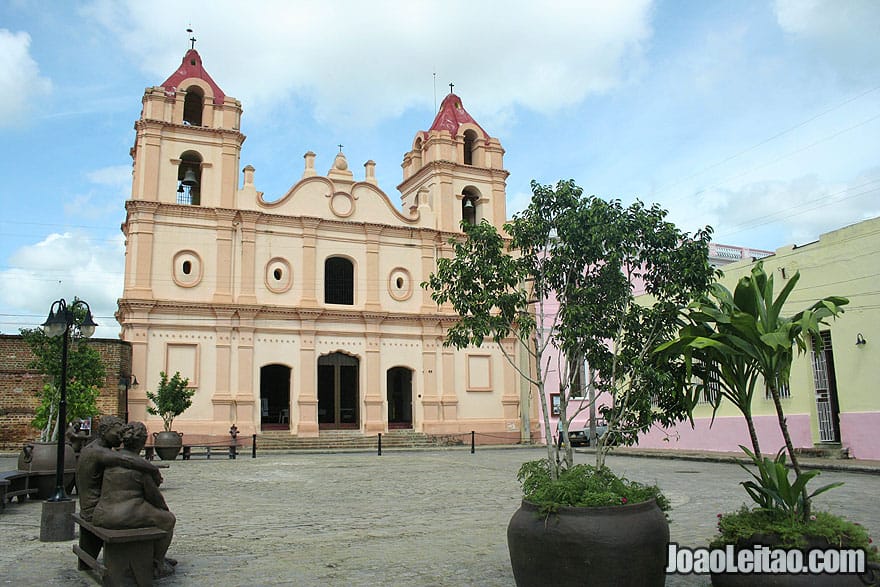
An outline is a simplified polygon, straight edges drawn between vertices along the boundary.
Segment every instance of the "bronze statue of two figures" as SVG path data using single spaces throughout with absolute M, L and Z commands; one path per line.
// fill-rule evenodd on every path
M 172 574 L 177 561 L 166 557 L 176 519 L 170 511 L 158 487 L 162 481 L 158 468 L 139 455 L 147 440 L 147 429 L 142 422 L 125 423 L 115 416 L 105 416 L 100 420 L 97 437 L 80 451 L 76 471 L 76 482 L 80 508 L 80 517 L 95 526 L 117 530 L 156 527 L 165 531 L 165 536 L 153 542 L 153 577 L 158 578 Z

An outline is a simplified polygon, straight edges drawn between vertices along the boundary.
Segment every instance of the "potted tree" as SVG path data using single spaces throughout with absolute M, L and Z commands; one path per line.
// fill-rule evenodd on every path
M 65 434 L 66 426 L 77 419 L 84 419 L 98 415 L 97 399 L 105 376 L 105 369 L 99 352 L 86 343 L 86 339 L 80 331 L 78 319 L 71 332 L 71 343 L 68 350 L 68 378 L 66 402 L 66 421 L 64 429 L 58 430 L 58 408 L 60 399 L 62 338 L 47 336 L 42 329 L 21 329 L 20 333 L 34 356 L 28 368 L 35 369 L 47 378 L 39 393 L 39 402 L 31 425 L 40 432 L 37 440 L 26 444 L 19 457 L 17 469 L 29 471 L 34 477 L 38 490 L 37 497 L 43 500 L 51 496 L 55 487 L 55 482 L 58 434 Z M 76 456 L 73 448 L 68 445 L 65 450 L 64 477 L 66 489 L 71 490 L 74 482 Z
M 639 434 L 654 425 L 669 426 L 688 414 L 683 384 L 686 373 L 684 362 L 662 360 L 650 351 L 677 330 L 680 310 L 707 289 L 715 273 L 708 263 L 709 228 L 687 235 L 665 220 L 666 211 L 637 202 L 625 208 L 620 201 L 589 197 L 572 181 L 561 181 L 554 187 L 531 182 L 533 194 L 529 207 L 504 226 L 504 235 L 486 221 L 476 224 L 462 223 L 464 238 L 450 241 L 454 255 L 439 260 L 436 272 L 424 283 L 437 303 L 450 303 L 460 317 L 447 331 L 445 344 L 461 348 L 481 345 L 487 338 L 496 343 L 518 339 L 529 360 L 504 354 L 514 368 L 531 384 L 540 402 L 547 458 L 523 466 L 519 475 L 524 491 L 523 506 L 512 518 L 507 540 L 517 585 L 582 585 L 588 576 L 592 585 L 663 585 L 669 528 L 662 510 L 668 505 L 658 489 L 617 478 L 604 464 L 610 447 L 635 443 Z M 599 411 L 608 428 L 601 437 L 591 433 L 596 459 L 594 467 L 575 466 L 568 432 L 572 418 L 585 410 Z M 552 427 L 546 376 L 551 367 L 561 373 L 557 427 Z M 644 306 L 635 303 L 636 292 L 652 293 L 654 305 Z M 584 524 L 569 524 L 569 516 L 583 518 Z M 551 436 L 558 427 L 559 441 Z
M 164 431 L 153 433 L 155 450 L 162 460 L 175 460 L 181 449 L 183 433 L 172 431 L 173 420 L 191 406 L 195 390 L 188 388 L 189 378 L 182 378 L 177 371 L 169 380 L 166 373 L 162 371 L 156 392 L 147 391 L 146 395 L 153 405 L 146 408 L 151 415 L 158 415 L 163 419 Z
M 779 390 L 788 386 L 795 350 L 800 353 L 821 349 L 820 328 L 843 312 L 847 298 L 829 296 L 790 316 L 782 316 L 782 310 L 801 276 L 797 272 L 774 299 L 774 275 L 768 275 L 759 261 L 747 276 L 740 279 L 733 293 L 720 284 L 713 284 L 710 294 L 692 304 L 685 314 L 688 323 L 680 331 L 678 337 L 658 347 L 657 352 L 668 357 L 679 355 L 685 359 L 686 366 L 698 383 L 690 388 L 694 395 L 689 402 L 692 406 L 709 381 L 717 382 L 720 394 L 706 396 L 716 412 L 723 397 L 733 402 L 743 415 L 750 435 L 752 450 L 741 446 L 755 470 L 743 466 L 753 478 L 741 483 L 756 506 L 719 516 L 719 533 L 710 545 L 716 549 L 731 545 L 737 550 L 754 548 L 754 544 L 807 551 L 832 547 L 862 549 L 870 561 L 880 562 L 875 548 L 869 547 L 870 539 L 862 527 L 833 514 L 812 511 L 812 498 L 839 485 L 835 483 L 810 491 L 806 485 L 820 472 L 802 470 L 790 437 Z M 763 456 L 752 418 L 751 403 L 755 388 L 760 382 L 773 400 L 784 445 L 774 458 Z M 855 575 L 794 575 L 787 577 L 773 574 L 763 576 L 774 585 L 825 584 L 861 584 Z M 713 574 L 713 585 L 753 584 L 761 575 L 745 576 Z

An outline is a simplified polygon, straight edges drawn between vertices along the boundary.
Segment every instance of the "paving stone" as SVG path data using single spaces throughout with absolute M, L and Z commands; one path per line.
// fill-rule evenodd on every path
M 480 448 L 473 455 L 463 450 L 360 452 L 324 454 L 259 454 L 257 459 L 173 461 L 163 473 L 165 498 L 179 520 L 169 554 L 180 560 L 177 575 L 157 582 L 157 586 L 198 585 L 463 586 L 506 587 L 514 585 L 506 544 L 506 526 L 522 499 L 515 475 L 521 463 L 547 455 L 541 448 L 500 449 Z M 716 513 L 734 510 L 748 499 L 739 483 L 746 475 L 736 464 L 612 455 L 607 464 L 633 480 L 659 483 L 673 502 L 671 538 L 682 545 L 705 546 L 715 531 Z M 70 542 L 39 543 L 41 502 L 10 504 L 0 516 L 0 584 L 23 586 L 93 586 L 95 581 L 77 569 Z M 880 509 L 875 504 L 880 491 L 880 476 L 850 471 L 824 471 L 814 483 L 846 482 L 844 486 L 821 496 L 815 505 L 862 522 L 875 537 L 880 537 Z M 667 585 L 709 585 L 707 577 L 669 576 Z M 0 458 L 0 470 L 15 469 L 15 458 Z M 592 454 L 577 453 L 576 462 L 592 463 Z

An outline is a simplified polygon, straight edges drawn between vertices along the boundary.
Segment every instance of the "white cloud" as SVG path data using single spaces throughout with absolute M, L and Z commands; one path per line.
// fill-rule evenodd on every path
M 775 9 L 779 25 L 785 32 L 804 42 L 814 57 L 831 65 L 840 76 L 850 82 L 877 82 L 877 56 L 880 51 L 880 5 L 876 0 L 776 0 Z
M 21 316 L 46 316 L 53 301 L 63 297 L 69 302 L 78 297 L 88 302 L 99 325 L 96 336 L 114 338 L 118 336 L 119 328 L 113 317 L 117 299 L 122 294 L 124 263 L 124 243 L 121 235 L 110 242 L 98 242 L 80 233 L 51 234 L 38 243 L 20 248 L 10 256 L 8 269 L 0 271 L 0 304 L 5 308 L 21 312 Z M 21 324 L 32 327 L 44 319 L 22 318 Z M 16 331 L 5 327 L 5 331 Z
M 817 239 L 820 234 L 870 218 L 880 216 L 880 207 L 876 204 L 880 190 L 880 166 L 867 170 L 847 182 L 834 183 L 825 181 L 816 175 L 806 175 L 787 181 L 764 181 L 748 184 L 738 189 L 714 189 L 703 194 L 695 207 L 707 217 L 716 230 L 716 237 L 719 242 L 761 248 L 769 245 L 750 241 L 750 236 L 770 232 L 775 233 L 775 243 L 803 244 Z M 684 210 L 676 210 L 676 216 L 681 217 L 689 214 Z
M 624 82 L 626 64 L 639 59 L 642 46 L 650 37 L 650 0 L 614 3 L 571 0 L 542 3 L 477 2 L 438 0 L 415 2 L 400 0 L 341 3 L 313 3 L 304 11 L 303 5 L 282 0 L 268 0 L 242 7 L 239 2 L 224 0 L 198 12 L 194 24 L 205 66 L 222 87 L 247 104 L 251 113 L 292 103 L 312 105 L 319 120 L 346 126 L 371 126 L 414 106 L 433 107 L 433 72 L 437 74 L 437 98 L 445 95 L 447 82 L 453 81 L 468 107 L 490 123 L 496 115 L 505 117 L 514 103 L 543 113 L 581 102 L 589 93 L 604 92 Z M 118 43 L 140 60 L 141 67 L 160 83 L 176 68 L 186 47 L 180 22 L 189 17 L 177 1 L 119 3 L 99 0 L 87 7 L 88 16 L 119 37 Z
M 0 127 L 13 125 L 21 121 L 35 99 L 50 92 L 52 87 L 51 81 L 40 74 L 38 65 L 29 53 L 31 37 L 25 32 L 14 33 L 6 29 L 0 29 Z

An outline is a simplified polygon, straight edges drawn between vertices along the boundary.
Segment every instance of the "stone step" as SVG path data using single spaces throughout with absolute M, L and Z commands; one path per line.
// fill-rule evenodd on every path
M 832 459 L 850 459 L 849 448 L 843 446 L 839 443 L 816 443 L 813 447 L 807 448 L 795 448 L 795 453 L 801 456 Z
M 356 430 L 321 430 L 318 437 L 305 437 L 291 436 L 288 431 L 271 430 L 258 435 L 257 440 L 257 450 L 298 450 L 321 449 L 378 449 L 378 435 L 372 435 L 367 436 Z M 432 436 L 410 430 L 393 430 L 382 434 L 382 448 L 429 448 L 441 446 L 447 446 L 451 443 L 445 438 Z

